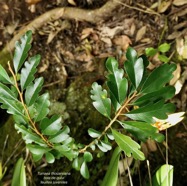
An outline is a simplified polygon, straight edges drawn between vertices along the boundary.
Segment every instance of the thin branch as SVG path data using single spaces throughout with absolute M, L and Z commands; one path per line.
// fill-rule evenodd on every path
M 15 85 L 14 85 L 18 92 L 20 99 L 21 103 L 23 106 L 27 117 L 30 123 L 33 128 L 34 132 L 41 137 L 44 142 L 50 147 L 54 147 L 53 146 L 40 132 L 37 128 L 35 122 L 33 121 L 32 120 L 30 116 L 30 114 L 25 103 L 24 102 L 23 98 L 23 94 L 20 90 L 18 85 L 16 76 L 13 71 L 11 67 L 9 62 L 8 61 L 8 66 L 9 70 L 11 73 L 13 77 Z
M 79 153 L 84 153 L 87 149 L 88 148 L 94 144 L 97 142 L 95 141 L 99 141 L 106 133 L 109 128 L 111 128 L 111 127 L 113 124 L 117 119 L 120 115 L 125 108 L 126 110 L 126 108 L 130 102 L 131 101 L 132 101 L 137 94 L 137 92 L 135 91 L 132 96 L 125 101 L 124 104 L 119 110 L 115 116 L 105 128 L 99 137 L 94 140 L 87 145 L 82 149 L 79 150 Z

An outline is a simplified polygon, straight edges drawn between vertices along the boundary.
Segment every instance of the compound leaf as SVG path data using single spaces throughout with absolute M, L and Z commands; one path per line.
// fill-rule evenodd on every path
M 37 122 L 41 120 L 49 113 L 49 109 L 48 108 L 50 104 L 49 98 L 49 94 L 47 93 L 46 93 L 42 95 L 36 99 L 35 105 L 34 105 L 36 110 L 35 121 Z
M 23 69 L 22 67 L 21 74 L 20 83 L 22 91 L 34 80 L 34 74 L 35 74 L 37 70 L 36 68 L 38 65 L 40 61 L 40 55 L 35 55 L 37 56 L 32 57 L 27 61 L 25 62 L 24 67 Z
M 41 130 L 44 135 L 55 135 L 61 128 L 62 127 L 61 122 L 61 117 L 60 117 L 56 115 L 52 116 L 49 120 L 49 118 L 45 118 L 40 122 L 40 126 Z
M 6 71 L 3 67 L 4 66 L 0 65 L 0 82 L 10 84 L 12 84 L 12 82 L 9 76 Z
M 158 134 L 158 129 L 154 127 L 148 123 L 144 122 L 130 121 L 122 121 L 124 122 L 120 122 L 124 128 L 138 139 L 144 142 L 148 139 L 151 138 L 157 141 L 158 142 L 162 142 L 164 139 L 164 135 L 163 135 L 159 133 Z
M 112 155 L 112 157 L 110 161 L 109 166 L 107 169 L 107 172 L 101 185 L 102 186 L 113 186 L 117 185 L 118 175 L 118 164 L 120 156 L 121 150 L 119 147 L 116 147 Z
M 138 58 L 137 55 L 136 51 L 133 48 L 129 47 L 126 54 L 127 60 L 124 65 L 126 72 L 131 82 L 135 88 L 138 88 L 139 84 L 140 84 L 143 77 L 144 71 L 144 65 L 143 60 L 142 58 Z
M 108 58 L 106 62 L 106 66 L 108 70 L 110 73 L 107 78 L 108 78 L 107 84 L 110 90 L 110 91 L 113 95 L 119 104 L 122 104 L 124 101 L 126 97 L 128 87 L 128 83 L 126 78 L 123 77 L 124 73 L 123 69 L 118 69 L 118 62 L 113 58 Z
M 161 88 L 172 79 L 173 75 L 172 73 L 175 71 L 176 67 L 176 65 L 174 64 L 165 64 L 160 66 L 156 69 L 148 76 L 143 85 L 141 91 L 143 93 L 148 93 L 156 91 L 160 89 Z
M 175 109 L 175 108 L 174 104 L 170 103 L 166 104 L 165 105 L 163 100 L 161 100 L 155 103 L 150 103 L 137 109 L 131 111 L 125 114 L 128 117 L 134 120 L 143 121 L 147 122 L 148 123 L 153 123 L 155 122 L 153 118 L 154 117 L 160 119 L 166 119 L 167 117 L 167 113 L 170 113 L 174 111 Z
M 103 115 L 108 118 L 110 118 L 111 108 L 111 101 L 108 97 L 107 99 L 107 91 L 104 89 L 103 91 L 102 88 L 97 82 L 94 82 L 92 85 L 91 96 L 92 101 L 93 99 L 93 106 Z
M 26 88 L 25 97 L 26 104 L 29 106 L 33 104 L 38 97 L 38 93 L 39 93 L 42 87 L 43 83 L 43 78 L 41 77 L 36 79 L 35 80 L 34 84 L 31 83 L 30 86 L 29 86 Z
M 28 51 L 30 50 L 31 46 L 32 31 L 27 31 L 26 34 L 23 35 L 20 40 L 22 41 L 19 42 L 18 40 L 15 44 L 15 49 L 13 61 L 14 68 L 16 73 L 18 73 L 19 70 L 23 64 L 28 55 Z
M 138 149 L 140 149 L 140 145 L 129 137 L 129 136 L 124 135 L 120 133 L 115 130 L 112 129 L 112 132 L 114 136 L 116 142 L 121 149 L 121 151 L 122 149 L 129 158 L 131 155 L 137 160 L 144 160 L 145 158 L 144 154 Z

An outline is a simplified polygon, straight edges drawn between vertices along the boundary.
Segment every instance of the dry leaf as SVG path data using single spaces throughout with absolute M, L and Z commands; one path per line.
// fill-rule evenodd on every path
M 187 35 L 183 38 L 181 37 L 176 39 L 176 48 L 179 55 L 182 59 L 187 59 Z
M 119 170 L 119 174 L 122 175 L 124 171 L 128 169 L 128 167 L 130 167 L 133 161 L 133 157 L 128 157 L 124 158 L 124 159 L 119 161 L 118 166 Z
M 7 26 L 6 27 L 6 31 L 9 32 L 7 33 L 11 35 L 12 34 L 13 34 L 19 23 L 18 19 L 17 21 L 16 21 L 11 24 Z
M 158 8 L 158 12 L 161 13 L 165 12 L 169 7 L 171 5 L 171 1 L 163 1 Z
M 118 26 L 114 28 L 110 28 L 106 26 L 101 28 L 100 27 L 101 33 L 99 34 L 103 37 L 108 37 L 112 38 L 118 33 L 123 30 L 124 27 L 122 26 Z
M 174 0 L 173 3 L 173 5 L 177 6 L 181 6 L 187 4 L 187 0 Z
M 124 52 L 128 47 L 130 43 L 131 45 L 132 43 L 129 37 L 125 35 L 120 35 L 122 36 L 119 36 L 113 39 L 113 43 L 117 45 L 118 47 L 119 45 Z
M 72 5 L 76 6 L 76 2 L 73 0 L 68 0 L 68 3 Z
M 181 73 L 181 68 L 180 64 L 177 64 L 177 68 L 176 69 L 173 73 L 173 78 L 171 79 L 169 84 L 172 85 L 174 85 L 180 77 Z
M 86 38 L 92 34 L 93 32 L 94 34 L 94 32 L 93 28 L 86 28 L 82 30 L 81 36 L 81 40 L 82 40 Z
M 33 5 L 38 3 L 43 0 L 26 0 L 24 1 L 30 5 Z
M 142 39 L 146 32 L 146 26 L 143 26 L 143 27 L 139 29 L 136 35 L 136 39 L 135 40 L 136 42 Z
M 148 139 L 146 143 L 147 146 L 150 152 L 154 152 L 158 150 L 157 149 L 156 142 L 154 140 L 150 139 Z
M 106 37 L 102 37 L 101 40 L 109 46 L 112 46 L 112 42 L 110 38 Z

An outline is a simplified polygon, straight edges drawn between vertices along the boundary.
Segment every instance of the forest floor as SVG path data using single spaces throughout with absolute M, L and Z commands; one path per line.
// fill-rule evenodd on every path
M 86 74 L 90 74 L 91 78 L 83 83 L 85 86 L 90 87 L 93 81 L 103 81 L 105 77 L 105 70 L 104 63 L 108 56 L 113 56 L 118 59 L 121 67 L 124 61 L 124 54 L 128 46 L 134 47 L 137 51 L 139 55 L 145 53 L 145 49 L 151 47 L 158 48 L 161 44 L 166 43 L 171 45 L 170 50 L 163 55 L 169 57 L 169 62 L 178 64 L 172 83 L 177 89 L 177 94 L 171 101 L 175 103 L 177 108 L 175 112 L 186 112 L 187 108 L 187 14 L 187 0 L 175 0 L 171 1 L 153 0 L 147 1 L 141 0 L 133 1 L 113 0 L 109 1 L 105 0 L 55 0 L 51 1 L 41 0 L 27 0 L 23 1 L 15 0 L 0 0 L 0 51 L 6 48 L 13 56 L 13 47 L 11 42 L 14 37 L 25 30 L 32 28 L 33 32 L 33 45 L 30 54 L 40 54 L 42 59 L 38 69 L 38 75 L 43 76 L 45 80 L 45 89 L 50 92 L 52 100 L 62 102 L 66 99 L 68 88 L 78 79 Z M 180 124 L 168 130 L 169 158 L 169 163 L 174 165 L 174 186 L 187 185 L 187 157 L 187 122 L 185 118 Z M 154 143 L 145 144 L 148 158 L 152 164 L 154 172 L 158 166 L 166 162 L 160 149 L 165 148 L 164 145 L 154 146 Z M 150 61 L 149 69 L 151 70 L 162 64 L 157 54 L 149 59 Z M 5 185 L 8 185 L 10 176 L 6 175 Z M 37 180 L 37 175 L 29 173 L 34 180 Z M 103 8 L 106 2 L 111 2 L 108 7 Z M 146 164 L 142 166 L 142 172 L 146 172 L 145 168 Z M 95 177 L 92 181 L 94 182 L 99 178 Z M 134 177 L 135 181 L 140 179 Z M 71 111 L 69 113 L 71 118 Z M 33 185 L 35 183 L 30 181 Z

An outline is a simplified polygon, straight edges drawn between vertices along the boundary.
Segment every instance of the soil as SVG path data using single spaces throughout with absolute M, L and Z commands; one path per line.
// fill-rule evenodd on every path
M 98 118 L 99 117 L 92 107 L 90 109 L 91 102 L 89 97 L 89 93 L 91 85 L 94 81 L 104 82 L 105 78 L 105 68 L 104 63 L 109 56 L 114 56 L 119 60 L 119 64 L 123 66 L 124 58 L 124 54 L 128 46 L 132 46 L 137 50 L 139 55 L 145 53 L 145 49 L 149 47 L 157 48 L 160 44 L 165 43 L 171 44 L 171 49 L 165 55 L 169 57 L 171 63 L 176 63 L 178 66 L 178 70 L 175 75 L 174 85 L 180 82 L 180 88 L 177 87 L 179 93 L 170 101 L 176 104 L 176 112 L 186 112 L 187 108 L 187 44 L 187 4 L 185 0 L 178 2 L 177 0 L 171 1 L 160 1 L 154 0 L 146 1 L 142 0 L 132 1 L 119 1 L 115 0 L 110 2 L 118 3 L 112 11 L 108 11 L 101 17 L 94 19 L 80 18 L 81 11 L 92 12 L 96 11 L 105 5 L 108 0 L 55 0 L 51 1 L 41 0 L 27 0 L 23 1 L 15 0 L 0 0 L 0 51 L 4 49 L 14 36 L 30 23 L 41 15 L 54 9 L 66 7 L 78 13 L 56 19 L 50 19 L 36 29 L 33 34 L 33 41 L 30 55 L 40 54 L 42 59 L 38 69 L 37 76 L 43 76 L 45 80 L 44 91 L 48 91 L 53 102 L 58 103 L 62 112 L 64 116 L 64 122 L 69 125 L 72 131 L 72 135 L 80 140 L 87 141 L 87 129 L 92 126 L 99 127 Z M 28 181 L 29 185 L 38 185 L 43 178 L 37 176 L 39 171 L 70 172 L 72 176 L 66 176 L 69 185 L 99 185 L 104 175 L 111 153 L 109 153 L 98 158 L 90 165 L 91 175 L 91 180 L 84 180 L 77 171 L 72 170 L 67 161 L 61 159 L 52 165 L 48 165 L 44 162 L 34 163 L 28 154 L 27 167 Z M 187 185 L 186 175 L 187 177 L 187 121 L 185 116 L 184 120 L 176 126 L 168 130 L 169 161 L 174 167 L 174 186 Z M 158 167 L 165 163 L 165 145 L 152 142 L 144 144 L 144 149 L 147 153 L 147 157 L 150 162 L 151 174 L 155 172 Z M 148 178 L 148 174 L 146 162 L 138 163 L 134 161 L 131 165 L 134 185 L 144 185 Z M 15 163 L 20 152 L 16 152 L 12 157 L 7 164 L 8 169 L 3 179 L 3 185 L 10 185 L 11 177 L 12 173 L 11 166 Z M 157 56 L 150 58 L 150 62 L 149 69 L 151 70 L 163 63 Z M 0 111 L 2 118 L 1 125 L 6 121 L 7 117 L 3 111 Z M 121 185 L 128 185 L 128 178 L 122 174 L 121 179 L 125 182 Z M 6 135 L 1 138 L 1 147 L 3 147 Z M 9 50 L 10 56 L 13 56 L 13 50 Z M 80 130 L 84 130 L 77 135 Z

